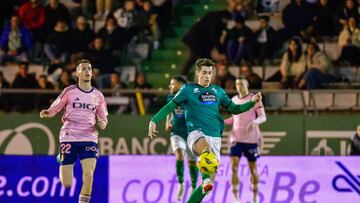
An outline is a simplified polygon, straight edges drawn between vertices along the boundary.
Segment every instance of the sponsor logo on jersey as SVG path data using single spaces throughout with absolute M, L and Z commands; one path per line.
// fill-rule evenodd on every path
M 174 116 L 178 117 L 176 118 L 180 118 L 184 117 L 184 110 L 180 107 L 179 107 L 175 109 L 174 112 Z
M 73 102 L 73 108 L 83 109 L 94 110 L 95 110 L 95 106 L 93 104 L 89 104 L 78 102 Z
M 196 94 L 194 93 L 199 93 L 200 92 L 199 88 L 194 88 L 194 89 L 193 93 Z
M 211 105 L 216 103 L 217 99 L 216 95 L 210 92 L 206 92 L 202 93 L 199 97 L 199 99 L 202 104 L 206 104 Z

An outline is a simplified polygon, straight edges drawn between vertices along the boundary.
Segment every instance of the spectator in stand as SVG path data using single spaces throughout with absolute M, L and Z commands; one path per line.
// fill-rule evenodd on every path
M 71 52 L 71 61 L 76 61 L 80 60 L 80 57 L 83 57 L 89 50 L 90 45 L 92 41 L 93 41 L 95 37 L 95 33 L 90 29 L 86 19 L 84 16 L 79 16 L 76 21 L 76 26 L 71 35 L 71 43 L 72 47 Z
M 111 54 L 114 58 L 121 59 L 123 50 L 126 43 L 126 42 L 123 36 L 124 34 L 124 30 L 118 26 L 118 25 L 115 18 L 111 16 L 106 19 L 105 26 L 99 30 L 97 36 L 103 39 L 105 49 L 110 52 L 111 52 Z M 116 64 L 116 65 L 120 64 L 120 59 Z
M 45 8 L 40 4 L 39 0 L 30 0 L 30 1 L 23 4 L 22 4 L 18 10 L 18 14 L 25 27 L 32 32 L 34 41 L 38 41 L 42 42 L 44 35 L 43 36 L 43 31 L 42 29 L 45 24 Z
M 248 89 L 258 89 L 258 90 L 262 89 L 262 80 L 260 76 L 253 72 L 252 68 L 248 65 L 245 64 L 240 67 L 240 77 L 244 78 L 248 81 L 249 85 Z
M 15 59 L 17 61 L 23 61 L 27 62 L 28 60 L 29 51 L 32 46 L 32 41 L 30 32 L 20 24 L 19 16 L 13 15 L 10 20 L 10 25 L 7 25 L 4 29 L 0 41 L 0 46 L 1 50 L 0 55 L 0 64 L 3 65 L 10 61 Z
M 215 77 L 214 84 L 216 84 L 222 87 L 223 88 L 225 88 L 226 84 L 229 81 L 234 81 L 235 83 L 236 78 L 230 73 L 227 65 L 221 63 L 217 63 L 219 64 L 216 64 L 216 75 Z
M 336 24 L 337 32 L 339 32 L 345 28 L 348 24 L 348 22 L 350 18 L 354 18 L 357 22 L 359 19 L 359 15 L 357 9 L 353 0 L 345 0 L 344 3 L 344 5 L 337 11 L 336 16 Z
M 153 11 L 152 6 L 152 2 L 149 0 L 145 0 L 142 5 L 142 9 L 139 14 L 140 26 L 141 26 L 140 30 L 146 34 L 144 35 L 148 35 L 151 36 L 153 43 L 153 47 L 154 49 L 158 49 L 160 45 L 159 41 L 160 37 L 160 32 L 157 20 L 157 14 Z
M 305 57 L 302 51 L 302 46 L 299 40 L 295 38 L 293 38 L 289 41 L 289 45 L 287 50 L 283 55 L 280 66 L 280 70 L 268 79 L 268 81 L 279 81 L 282 83 L 282 87 L 285 88 L 297 88 L 301 78 L 305 70 L 306 66 L 306 62 Z
M 226 44 L 227 59 L 229 63 L 239 65 L 244 60 L 252 64 L 254 59 L 254 35 L 250 28 L 245 25 L 245 19 L 239 14 L 234 16 L 235 25 L 231 28 L 223 31 L 223 35 L 221 38 L 226 40 L 221 41 Z
M 267 16 L 261 16 L 259 19 L 259 26 L 257 30 L 255 32 L 255 50 L 254 52 L 258 61 L 258 64 L 263 65 L 264 60 L 267 59 L 273 59 L 274 53 L 276 49 L 275 47 L 276 45 L 276 32 L 269 24 L 269 17 Z
M 67 8 L 58 0 L 49 0 L 47 5 L 45 7 L 45 15 L 46 19 L 45 26 L 45 33 L 48 34 L 52 31 L 56 24 L 59 19 L 64 20 L 69 26 L 71 23 L 71 19 L 70 14 Z
M 120 8 L 116 10 L 113 14 L 116 20 L 118 25 L 125 31 L 123 36 L 126 43 L 129 43 L 135 35 L 136 36 L 140 31 L 140 26 L 139 15 L 137 11 L 135 9 L 135 4 L 134 0 L 125 0 L 123 8 Z
M 73 79 L 70 71 L 68 70 L 63 70 L 63 71 L 60 76 L 58 82 L 58 88 L 56 89 L 62 90 L 67 87 L 71 85 L 76 84 L 75 80 Z
M 309 29 L 313 22 L 313 19 L 315 15 L 315 7 L 311 4 L 307 2 L 304 0 L 293 0 L 283 9 L 282 14 L 282 20 L 284 24 L 285 27 L 281 30 L 281 38 L 288 39 L 293 37 L 294 36 L 302 36 L 303 38 L 307 38 L 310 36 L 308 36 L 310 31 Z
M 338 60 L 338 62 L 343 62 L 350 63 L 350 65 L 360 65 L 360 56 L 359 58 L 360 52 L 360 30 L 357 26 L 357 23 L 355 18 L 354 17 L 350 17 L 348 21 L 348 26 L 345 26 L 343 30 L 340 34 L 338 40 L 338 44 L 342 47 L 341 54 Z
M 18 67 L 18 71 L 14 80 L 12 83 L 11 88 L 30 89 L 34 89 L 38 88 L 38 83 L 34 75 L 28 73 L 29 65 L 27 62 L 20 62 Z M 12 98 L 12 102 L 13 110 L 21 112 L 26 112 L 34 109 L 35 99 L 35 95 L 33 94 L 14 94 Z
M 314 36 L 318 37 L 325 36 L 332 36 L 336 35 L 335 28 L 335 24 L 333 15 L 334 11 L 332 7 L 330 7 L 328 0 L 320 0 L 317 6 L 316 10 L 316 14 L 314 18 L 313 26 L 313 30 Z
M 38 94 L 36 98 L 36 105 L 38 110 L 40 109 L 44 109 L 49 107 L 53 101 L 54 96 L 50 94 Z M 53 84 L 47 80 L 47 76 L 45 75 L 40 75 L 38 79 L 38 83 L 39 89 L 46 90 L 51 90 L 55 89 Z
M 11 17 L 15 12 L 15 4 L 13 0 L 1 0 L 0 3 L 1 12 L 0 13 L 0 27 L 1 28 L 4 28 L 6 21 L 10 19 Z M 2 33 L 1 29 L 0 30 L 0 36 Z
M 0 110 L 8 111 L 10 107 L 9 106 L 9 96 L 11 96 L 4 93 L 0 93 Z M 9 88 L 10 86 L 6 79 L 5 79 L 2 71 L 0 71 L 0 89 L 5 88 Z
M 48 35 L 45 41 L 44 50 L 44 52 L 47 57 L 51 62 L 51 64 L 66 64 L 68 61 L 71 48 L 71 33 L 69 28 L 65 21 L 60 19 L 61 20 L 58 20 L 55 26 L 53 31 Z
M 127 88 L 127 85 L 121 81 L 120 76 L 121 75 L 117 72 L 114 72 L 110 74 L 110 87 L 112 90 L 125 89 Z M 127 104 L 123 105 L 119 105 L 116 111 L 118 113 L 123 113 L 128 109 L 129 105 Z M 115 93 L 111 96 L 121 96 L 121 94 L 119 93 Z
M 135 82 L 134 87 L 135 89 L 144 90 L 152 89 L 153 87 L 149 82 L 148 84 L 145 74 L 141 73 L 137 73 L 136 77 L 135 78 Z M 145 107 L 145 110 L 147 110 L 152 107 L 153 100 L 155 97 L 155 95 L 151 94 L 143 94 L 143 98 Z M 136 100 L 132 100 L 130 105 L 132 106 L 133 110 L 133 112 L 134 114 L 136 110 L 133 107 L 136 106 L 135 101 Z
M 211 58 L 218 62 L 226 62 L 226 55 L 224 54 L 225 50 L 223 50 L 220 43 L 220 39 L 222 32 L 226 27 L 226 23 L 231 19 L 232 13 L 235 9 L 237 5 L 236 0 L 227 0 L 227 9 L 219 11 L 213 11 L 209 12 L 191 27 L 188 31 L 183 38 L 183 42 L 189 47 L 189 57 L 185 63 L 182 69 L 181 74 L 186 76 L 188 74 L 195 61 L 199 58 Z
M 101 74 L 105 74 L 112 73 L 114 70 L 115 65 L 114 58 L 111 53 L 111 52 L 107 50 L 104 48 L 104 44 L 102 38 L 98 37 L 96 37 L 93 41 L 93 42 L 90 46 L 90 50 L 87 52 L 86 57 L 87 58 L 92 62 L 92 65 L 93 69 L 97 69 L 99 70 Z M 101 84 L 98 85 L 102 86 Z
M 96 13 L 94 17 L 97 20 L 105 20 L 108 16 L 112 10 L 113 1 L 111 0 L 96 0 Z
M 306 55 L 306 62 L 307 70 L 303 76 L 298 86 L 301 89 L 305 88 L 309 90 L 312 89 L 317 89 L 322 87 L 331 81 L 333 77 L 329 74 L 331 72 L 332 68 L 332 64 L 330 60 L 326 55 L 326 54 L 319 50 L 319 48 L 316 43 L 309 43 L 307 47 L 305 57 Z
M 360 155 L 360 123 L 357 127 L 357 130 L 354 136 L 352 136 L 351 141 L 350 153 L 348 154 L 358 156 Z

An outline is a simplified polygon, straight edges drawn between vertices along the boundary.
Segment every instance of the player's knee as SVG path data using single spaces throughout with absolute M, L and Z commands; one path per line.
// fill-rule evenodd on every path
M 83 171 L 83 181 L 92 181 L 93 177 L 93 170 L 87 170 Z
M 70 178 L 61 178 L 61 183 L 63 186 L 63 187 L 67 188 L 72 186 L 72 179 Z
M 176 151 L 176 159 L 179 160 L 184 160 L 184 154 L 183 150 L 179 149 Z

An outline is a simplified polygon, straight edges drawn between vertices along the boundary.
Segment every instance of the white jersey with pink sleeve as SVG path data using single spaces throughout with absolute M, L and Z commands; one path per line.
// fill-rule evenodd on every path
M 266 116 L 265 112 L 264 107 L 261 101 L 260 101 L 250 110 L 240 114 L 234 115 L 230 118 L 225 120 L 225 124 L 233 124 L 232 130 L 230 136 L 230 142 L 249 143 L 253 144 L 258 143 L 260 138 L 260 134 L 259 125 L 266 121 Z M 241 99 L 238 94 L 231 99 L 236 104 L 241 104 L 245 103 L 250 100 L 255 95 L 251 93 Z M 250 123 L 253 123 L 252 127 L 248 128 Z
M 60 135 L 59 136 L 60 142 L 98 142 L 98 133 L 95 127 L 97 120 L 104 120 L 107 124 L 107 117 L 108 113 L 104 97 L 102 93 L 94 87 L 88 92 L 82 90 L 76 85 L 71 85 L 63 90 L 61 94 L 58 97 L 52 104 L 49 109 L 50 118 L 54 116 L 59 112 L 64 109 L 64 113 L 62 117 L 62 121 L 63 125 L 60 131 Z

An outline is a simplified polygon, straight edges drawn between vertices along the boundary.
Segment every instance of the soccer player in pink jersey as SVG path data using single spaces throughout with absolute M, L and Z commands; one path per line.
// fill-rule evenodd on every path
M 92 67 L 89 60 L 80 60 L 76 68 L 76 74 L 79 81 L 77 85 L 72 85 L 64 89 L 58 97 L 52 104 L 49 109 L 43 110 L 39 113 L 41 118 L 52 117 L 64 109 L 64 113 L 62 117 L 62 121 L 63 125 L 60 131 L 60 172 L 59 174 L 61 182 L 64 187 L 71 187 L 73 178 L 73 166 L 79 156 L 83 173 L 82 177 L 83 183 L 79 199 L 79 203 L 85 203 L 90 202 L 93 182 L 93 174 L 95 169 L 98 156 L 98 133 L 95 128 L 96 120 L 100 129 L 105 130 L 107 123 L 107 117 L 108 113 L 104 97 L 102 93 L 91 85 Z
M 230 118 L 225 120 L 225 124 L 229 125 L 233 125 L 230 137 L 231 148 L 230 149 L 230 156 L 232 172 L 231 184 L 235 202 L 239 202 L 239 186 L 240 182 L 238 176 L 238 168 L 240 159 L 243 154 L 247 158 L 251 176 L 251 186 L 253 193 L 253 201 L 256 202 L 258 201 L 258 175 L 256 167 L 256 161 L 258 157 L 258 143 L 260 139 L 260 134 L 259 125 L 266 121 L 266 116 L 265 112 L 264 107 L 261 101 L 260 101 L 250 110 L 237 115 L 234 115 Z M 236 87 L 238 94 L 231 99 L 236 104 L 242 104 L 247 102 L 251 100 L 255 94 L 249 93 L 248 89 L 249 85 L 248 81 L 245 79 L 236 79 Z

